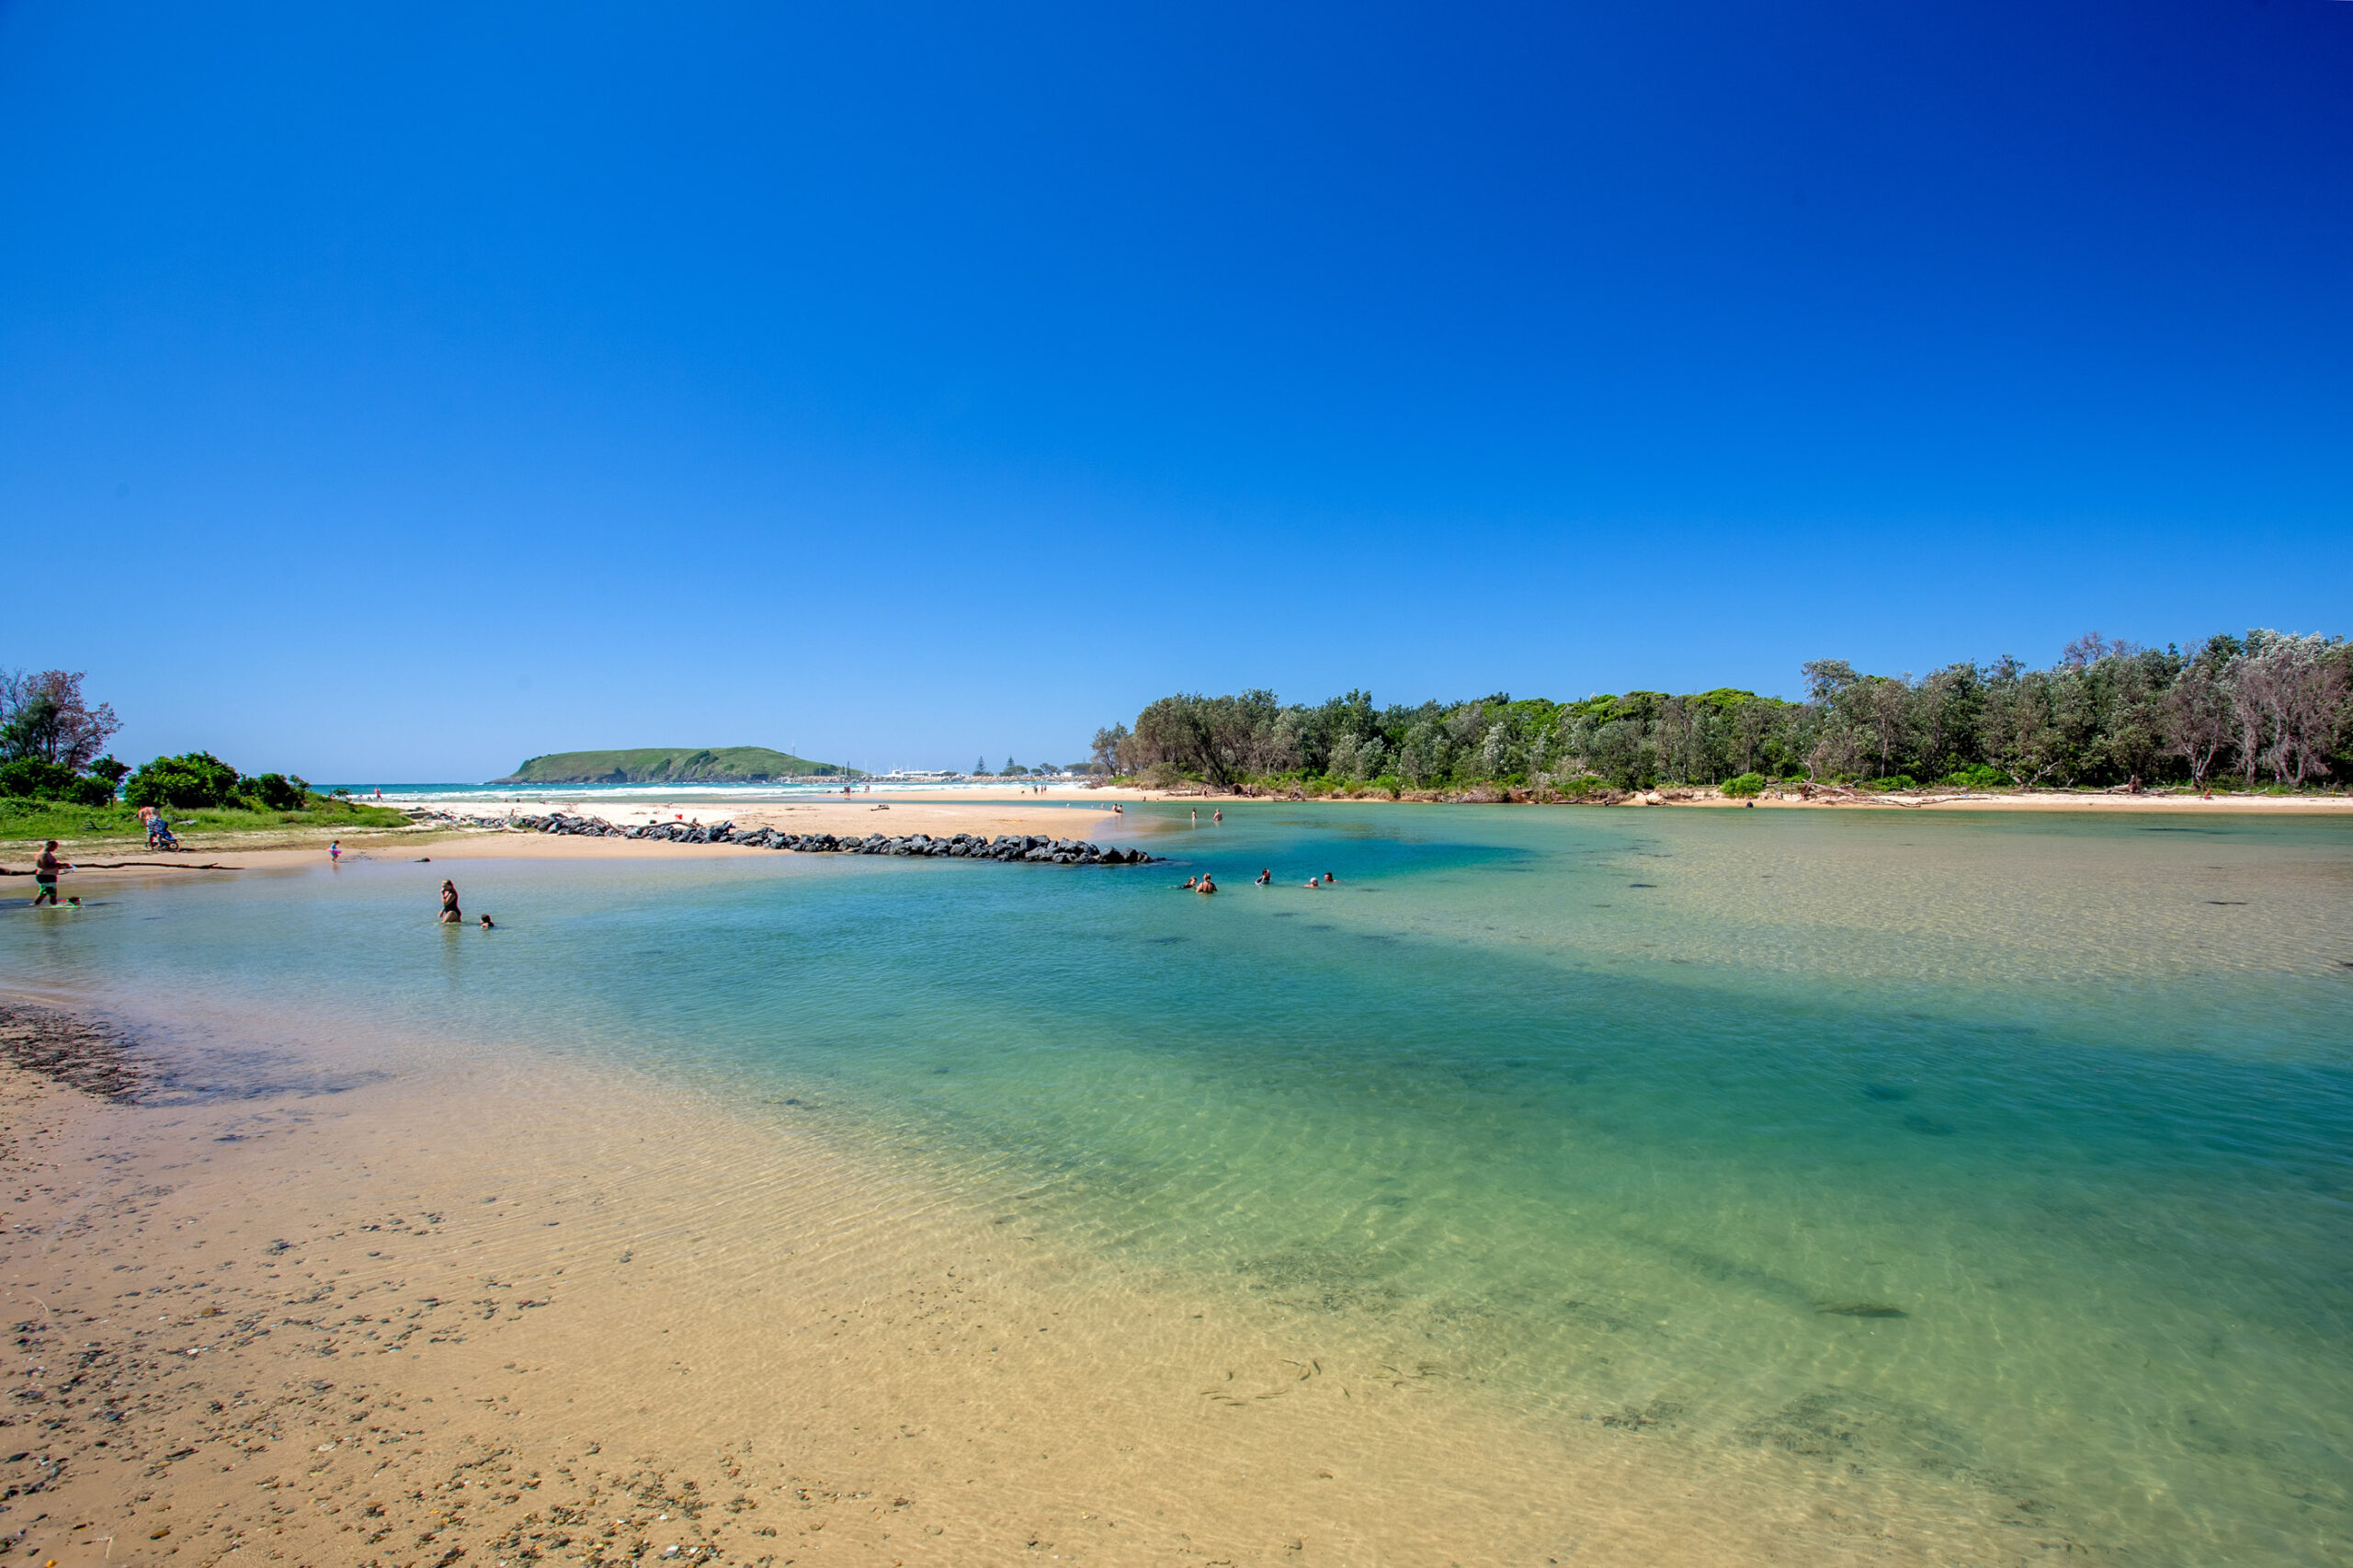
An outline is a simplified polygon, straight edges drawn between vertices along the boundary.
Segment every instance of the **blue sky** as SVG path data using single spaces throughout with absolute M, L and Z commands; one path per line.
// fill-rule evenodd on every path
M 79 667 L 127 719 L 122 756 L 195 747 L 321 779 L 481 778 L 548 749 L 762 743 L 879 767 L 1079 756 L 1093 729 L 1169 690 L 1263 685 L 1308 700 L 1361 683 L 1386 699 L 1737 685 L 1790 694 L 1807 657 L 1894 672 L 2011 652 L 2040 663 L 2086 629 L 2156 642 L 2256 624 L 2353 632 L 2353 3 L 1260 7 L 0 6 L 0 516 L 18 571 L 0 665 Z

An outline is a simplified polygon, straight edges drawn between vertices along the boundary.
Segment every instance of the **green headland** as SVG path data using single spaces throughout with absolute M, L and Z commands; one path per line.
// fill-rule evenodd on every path
M 527 759 L 510 776 L 489 781 L 497 784 L 549 784 L 648 782 L 753 782 L 789 778 L 846 776 L 856 771 L 841 765 L 820 762 L 756 745 L 716 748 L 651 748 L 564 752 Z

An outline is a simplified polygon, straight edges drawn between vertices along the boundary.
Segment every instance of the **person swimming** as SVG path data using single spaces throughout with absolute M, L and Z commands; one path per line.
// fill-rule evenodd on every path
M 1204 874 L 1194 890 L 1199 893 L 1205 894 L 1214 894 L 1218 890 L 1210 875 Z
M 1319 879 L 1312 875 L 1303 885 L 1307 890 L 1317 890 L 1323 885 Z
M 1213 811 L 1213 823 L 1222 824 L 1222 807 Z
M 480 916 L 479 923 L 480 928 L 486 931 L 496 928 L 492 918 L 485 913 Z
M 1190 891 L 1196 887 L 1199 879 L 1189 876 L 1182 885 L 1184 890 Z
M 1324 885 L 1331 885 L 1335 883 L 1336 880 L 1331 872 L 1326 871 L 1324 875 L 1322 881 Z
M 1271 884 L 1271 869 L 1264 869 L 1258 877 L 1254 880 L 1254 885 L 1267 886 Z

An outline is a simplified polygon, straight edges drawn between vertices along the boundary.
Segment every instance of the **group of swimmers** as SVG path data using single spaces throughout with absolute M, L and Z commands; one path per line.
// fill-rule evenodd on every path
M 439 924 L 455 925 L 464 922 L 453 881 L 445 879 L 440 887 L 441 912 L 438 917 Z M 497 928 L 490 916 L 485 913 L 479 917 L 479 928 L 486 931 Z
M 1184 889 L 1205 894 L 1213 894 L 1218 891 L 1211 874 L 1204 872 L 1197 878 L 1188 877 L 1183 885 Z M 1336 880 L 1333 874 L 1327 871 L 1319 878 L 1312 876 L 1302 885 L 1309 891 L 1336 885 Z M 1270 868 L 1262 869 L 1261 873 L 1252 881 L 1254 886 L 1272 886 L 1272 872 Z

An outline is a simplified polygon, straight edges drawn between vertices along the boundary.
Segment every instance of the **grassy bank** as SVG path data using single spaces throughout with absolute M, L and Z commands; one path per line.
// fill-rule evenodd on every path
M 332 833 L 365 833 L 408 827 L 408 818 L 394 810 L 313 797 L 311 806 L 291 812 L 238 808 L 194 808 L 165 813 L 182 843 L 299 841 Z M 0 848 L 22 854 L 53 837 L 68 850 L 91 847 L 143 848 L 146 832 L 132 807 L 118 804 L 96 808 L 45 801 L 0 798 Z

